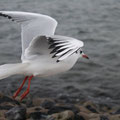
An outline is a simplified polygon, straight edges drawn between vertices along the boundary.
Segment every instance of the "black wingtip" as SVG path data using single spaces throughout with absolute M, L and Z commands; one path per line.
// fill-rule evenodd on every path
M 52 58 L 55 58 L 56 56 L 57 55 L 53 55 Z
M 54 48 L 55 47 L 54 44 L 51 44 L 48 49 Z
M 56 61 L 57 63 L 61 61 L 59 60 Z
M 10 16 L 0 12 L 0 16 L 5 17 L 12 20 L 13 21 L 15 20 Z
M 58 50 L 55 48 L 49 53 L 51 54 L 56 52 Z

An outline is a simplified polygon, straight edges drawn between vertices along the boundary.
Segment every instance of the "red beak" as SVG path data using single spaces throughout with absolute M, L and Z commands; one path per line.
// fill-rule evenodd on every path
M 86 55 L 84 54 L 83 54 L 82 57 L 88 59 L 90 58 Z

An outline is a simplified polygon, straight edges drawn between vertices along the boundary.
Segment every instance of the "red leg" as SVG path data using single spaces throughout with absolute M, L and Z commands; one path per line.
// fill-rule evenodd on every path
M 33 75 L 29 77 L 28 83 L 28 87 L 26 91 L 21 95 L 21 102 L 23 100 L 25 96 L 29 93 L 31 80 L 33 77 Z
M 18 89 L 13 96 L 14 100 L 16 97 L 16 95 L 17 97 L 20 92 L 24 84 L 28 78 L 28 76 L 26 76 L 21 85 Z

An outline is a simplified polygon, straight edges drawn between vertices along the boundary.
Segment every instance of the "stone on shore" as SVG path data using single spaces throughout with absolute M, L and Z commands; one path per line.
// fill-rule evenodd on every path
M 26 118 L 26 108 L 21 106 L 16 106 L 6 112 L 5 115 L 5 117 L 9 120 L 25 120 Z

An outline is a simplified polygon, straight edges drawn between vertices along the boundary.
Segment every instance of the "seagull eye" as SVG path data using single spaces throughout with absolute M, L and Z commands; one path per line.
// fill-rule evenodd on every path
M 82 51 L 80 51 L 80 54 L 82 54 Z

